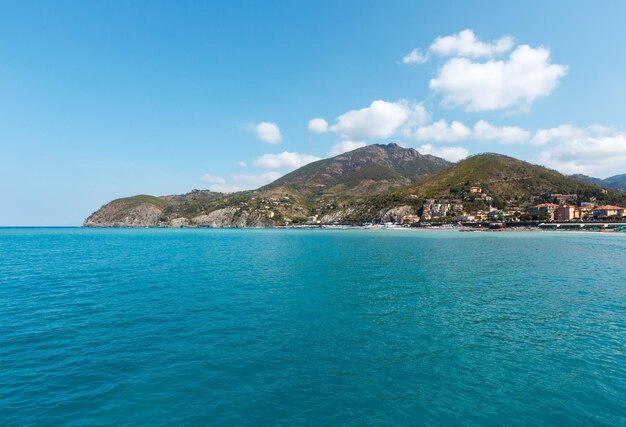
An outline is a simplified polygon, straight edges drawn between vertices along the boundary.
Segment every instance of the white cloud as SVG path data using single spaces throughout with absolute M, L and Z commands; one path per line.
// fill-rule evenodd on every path
M 446 120 L 442 119 L 427 126 L 422 126 L 418 128 L 413 135 L 417 140 L 426 140 L 440 142 L 453 142 L 468 139 L 471 134 L 471 130 L 459 121 L 453 121 L 450 125 Z
M 281 177 L 284 174 L 274 171 L 258 174 L 236 174 L 232 176 L 234 182 L 239 185 L 248 188 L 257 188 L 261 186 L 269 183 Z
M 542 144 L 553 143 L 551 147 L 547 148 L 538 155 L 540 163 L 565 173 L 580 173 L 603 177 L 625 173 L 626 157 L 626 133 L 615 132 L 607 129 L 594 126 L 583 128 L 574 127 L 569 125 L 564 125 L 556 128 L 539 130 L 535 135 Z
M 331 156 L 336 156 L 368 145 L 364 142 L 360 141 L 354 141 L 344 140 L 332 146 L 328 154 Z
M 586 129 L 581 128 L 566 124 L 567 125 L 561 125 L 557 127 L 544 129 L 538 129 L 530 142 L 534 145 L 544 145 L 551 142 L 565 142 L 586 137 L 587 133 Z
M 408 135 L 420 141 L 447 142 L 455 142 L 474 139 L 473 140 L 489 142 L 495 142 L 503 144 L 520 143 L 528 142 L 530 138 L 530 132 L 515 126 L 495 126 L 481 119 L 471 128 L 460 122 L 454 121 L 449 124 L 446 120 L 442 119 L 429 125 L 418 127 L 412 134 Z
M 209 188 L 213 191 L 222 192 L 234 192 L 255 189 L 272 182 L 282 176 L 282 174 L 275 171 L 256 174 L 237 174 L 231 175 L 230 179 L 211 184 Z
M 473 62 L 465 58 L 458 57 L 447 60 L 438 73 L 436 78 L 430 80 L 429 89 L 443 93 L 443 105 L 463 107 L 467 111 L 487 111 L 512 108 L 523 109 L 527 108 L 537 99 L 550 94 L 567 71 L 567 66 L 550 63 L 550 51 L 544 47 L 534 48 L 527 45 L 520 45 L 512 52 L 507 60 L 489 60 L 485 62 Z
M 429 57 L 428 53 L 423 51 L 419 48 L 414 48 L 409 54 L 405 55 L 402 59 L 403 64 L 422 64 L 428 61 Z
M 211 184 L 208 189 L 209 190 L 215 192 L 227 193 L 232 192 L 242 191 L 248 189 L 253 189 L 251 188 L 244 188 L 240 186 L 233 184 Z
M 320 158 L 312 155 L 296 153 L 297 152 L 288 152 L 286 151 L 278 154 L 266 154 L 261 156 L 254 161 L 254 165 L 263 168 L 287 168 L 294 169 L 315 161 L 320 160 Z
M 329 127 L 328 123 L 325 119 L 321 118 L 314 118 L 309 121 L 308 125 L 308 129 L 313 132 L 318 133 L 325 133 L 327 132 Z
M 211 184 L 222 184 L 226 183 L 226 181 L 223 177 L 206 174 L 205 174 L 200 177 L 200 180 L 206 183 Z
M 412 105 L 403 99 L 397 102 L 389 102 L 381 100 L 374 100 L 370 106 L 359 110 L 352 110 L 345 113 L 338 117 L 335 124 L 330 127 L 330 130 L 349 140 L 356 139 L 378 139 L 388 137 L 399 131 L 402 126 L 406 126 L 423 123 L 428 120 L 428 114 L 422 104 Z
M 417 149 L 420 153 L 425 154 L 430 154 L 454 162 L 461 160 L 467 157 L 469 153 L 467 149 L 461 146 L 451 147 L 435 147 L 431 144 L 424 144 Z
M 506 126 L 500 127 L 492 125 L 484 120 L 479 120 L 474 126 L 472 135 L 475 139 L 485 141 L 492 141 L 504 144 L 521 143 L 528 141 L 530 137 L 530 132 L 527 131 L 515 126 Z
M 422 125 L 430 121 L 431 117 L 425 108 L 421 103 L 409 105 L 408 101 L 402 100 L 399 103 L 406 106 L 409 112 L 408 117 L 401 130 L 405 132 L 417 126 Z
M 244 161 L 238 161 L 238 165 L 243 168 L 247 167 L 247 163 Z
M 282 140 L 282 135 L 279 128 L 276 123 L 266 122 L 261 122 L 255 126 L 255 130 L 257 137 L 267 143 L 272 144 L 279 144 Z
M 487 56 L 488 57 L 503 53 L 512 49 L 514 42 L 510 36 L 505 36 L 490 43 L 483 42 L 478 39 L 472 30 L 467 29 L 451 36 L 439 37 L 434 40 L 430 47 L 432 52 L 441 56 L 465 56 L 474 58 Z

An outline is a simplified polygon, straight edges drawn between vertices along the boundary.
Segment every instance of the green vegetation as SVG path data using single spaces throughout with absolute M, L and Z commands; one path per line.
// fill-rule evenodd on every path
M 127 208 L 132 208 L 138 206 L 142 204 L 152 204 L 161 208 L 165 206 L 167 202 L 161 198 L 155 196 L 147 195 L 137 195 L 135 196 L 127 197 L 114 200 L 112 203 L 116 203 L 121 205 Z
M 314 216 L 325 221 L 353 224 L 382 220 L 383 214 L 393 208 L 402 206 L 415 212 L 420 212 L 426 199 L 445 199 L 452 205 L 462 205 L 460 209 L 465 212 L 487 212 L 491 208 L 505 210 L 514 207 L 522 211 L 532 204 L 555 202 L 554 193 L 577 195 L 579 201 L 595 200 L 597 204 L 626 205 L 626 192 L 610 190 L 585 182 L 579 178 L 569 177 L 552 170 L 498 154 L 475 155 L 456 164 L 431 156 L 424 156 L 413 150 L 391 144 L 367 146 L 332 158 L 311 163 L 257 190 L 228 194 L 197 190 L 186 194 L 160 197 L 141 195 L 116 200 L 106 205 L 90 217 L 92 224 L 123 223 L 130 220 L 133 225 L 141 224 L 141 215 L 149 215 L 153 223 L 166 224 L 175 219 L 188 221 L 215 212 L 225 226 L 263 226 L 306 223 L 308 217 Z M 449 220 L 462 212 L 449 210 L 431 221 L 439 221 L 444 217 Z M 517 212 L 516 217 L 523 219 L 547 219 L 546 215 L 528 215 Z
M 599 200 L 622 200 L 624 195 L 614 191 L 606 194 L 601 188 L 561 174 L 553 170 L 502 155 L 489 153 L 473 156 L 440 173 L 425 179 L 403 190 L 404 193 L 409 193 L 424 197 L 449 197 L 466 194 L 470 185 L 480 186 L 486 193 L 494 196 L 493 205 L 499 207 L 502 200 L 519 199 L 526 200 L 532 196 L 548 195 L 553 193 L 570 194 L 578 194 L 586 198 L 595 197 Z

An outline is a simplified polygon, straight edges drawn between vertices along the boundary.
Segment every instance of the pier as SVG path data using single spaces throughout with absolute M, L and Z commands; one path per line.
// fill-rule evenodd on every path
M 601 231 L 605 230 L 618 231 L 626 231 L 626 222 L 548 222 L 544 223 L 540 223 L 538 228 L 549 230 L 578 230 Z

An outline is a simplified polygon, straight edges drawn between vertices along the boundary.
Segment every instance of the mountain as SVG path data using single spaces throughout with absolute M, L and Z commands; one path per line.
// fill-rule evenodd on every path
M 327 159 L 317 161 L 306 165 L 282 177 L 260 190 L 267 190 L 280 188 L 294 190 L 311 197 L 334 196 L 357 196 L 380 193 L 390 189 L 408 185 L 449 167 L 452 163 L 434 156 L 420 154 L 417 150 L 404 148 L 392 143 L 387 145 L 370 145 Z
M 626 191 L 626 174 L 622 174 L 620 175 L 616 175 L 605 179 L 604 181 L 607 182 L 609 187 L 612 188 L 620 189 Z
M 601 187 L 610 188 L 626 191 L 626 174 L 617 175 L 604 179 L 596 178 L 581 174 L 575 174 L 570 176 L 586 183 L 597 185 Z
M 419 196 L 430 197 L 442 197 L 457 193 L 465 186 L 476 185 L 480 186 L 486 191 L 502 198 L 527 198 L 531 196 L 551 193 L 572 194 L 581 194 L 588 193 L 600 196 L 603 191 L 598 187 L 564 175 L 556 171 L 500 154 L 486 153 L 469 157 L 459 162 L 452 167 L 417 183 L 416 185 L 407 187 L 405 191 Z
M 188 194 L 156 197 L 143 195 L 115 200 L 105 205 L 86 219 L 84 225 L 90 227 L 266 227 L 307 222 L 320 224 L 341 223 L 356 224 L 375 221 L 397 221 L 420 212 L 427 199 L 435 198 L 456 200 L 468 212 L 487 210 L 491 207 L 523 210 L 536 203 L 556 201 L 554 194 L 576 194 L 578 201 L 595 200 L 599 203 L 626 204 L 626 193 L 615 190 L 608 190 L 547 168 L 502 155 L 489 153 L 473 156 L 454 164 L 433 156 L 423 155 L 412 149 L 405 149 L 395 144 L 367 146 L 332 158 L 318 161 L 302 167 L 257 190 L 229 194 L 195 190 Z
M 345 219 L 335 214 L 347 205 L 363 204 L 365 199 L 374 195 L 401 188 L 449 167 L 452 163 L 434 156 L 421 154 L 413 149 L 406 149 L 394 144 L 366 146 L 337 156 L 308 164 L 257 190 L 226 194 L 204 191 L 195 191 L 184 195 L 155 197 L 143 195 L 114 200 L 101 208 L 86 219 L 84 225 L 89 227 L 110 226 L 162 226 L 265 227 L 286 222 L 296 223 L 306 221 L 308 217 L 315 216 L 329 222 Z

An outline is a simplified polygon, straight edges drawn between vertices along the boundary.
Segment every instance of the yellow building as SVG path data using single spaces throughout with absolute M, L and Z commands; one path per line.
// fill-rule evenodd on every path
M 625 214 L 626 208 L 621 207 L 617 206 L 608 205 L 600 206 L 593 209 L 593 218 L 610 217 L 615 216 L 619 217 L 623 217 Z

